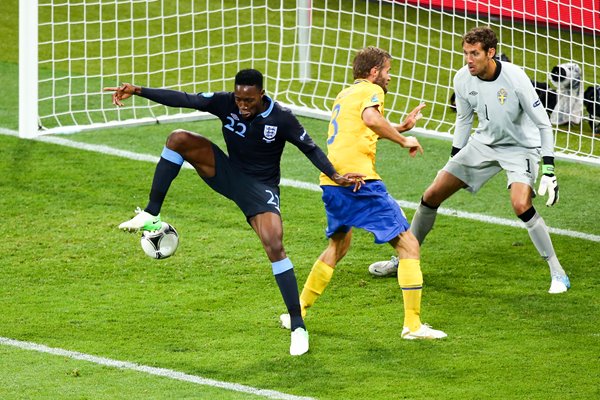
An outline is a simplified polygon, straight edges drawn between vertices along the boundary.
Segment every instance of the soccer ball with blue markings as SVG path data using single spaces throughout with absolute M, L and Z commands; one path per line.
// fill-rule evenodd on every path
M 159 259 L 164 259 L 173 255 L 178 247 L 179 241 L 179 235 L 173 226 L 165 222 L 161 222 L 162 226 L 159 230 L 153 231 L 143 231 L 141 238 L 141 246 L 146 255 L 152 258 Z

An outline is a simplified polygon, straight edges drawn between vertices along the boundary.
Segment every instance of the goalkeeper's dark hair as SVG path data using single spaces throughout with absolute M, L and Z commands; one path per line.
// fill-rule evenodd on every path
M 359 79 L 368 77 L 372 68 L 377 67 L 382 68 L 386 61 L 391 59 L 390 54 L 385 50 L 373 46 L 369 46 L 359 51 L 356 55 L 353 62 L 353 73 L 354 79 Z
M 497 37 L 495 33 L 491 28 L 487 27 L 475 27 L 470 30 L 464 35 L 462 40 L 462 44 L 467 43 L 473 45 L 477 43 L 481 43 L 482 49 L 486 52 L 491 48 L 497 49 L 498 41 Z
M 263 76 L 261 72 L 255 69 L 243 69 L 238 72 L 235 77 L 235 85 L 256 86 L 259 90 L 263 90 Z

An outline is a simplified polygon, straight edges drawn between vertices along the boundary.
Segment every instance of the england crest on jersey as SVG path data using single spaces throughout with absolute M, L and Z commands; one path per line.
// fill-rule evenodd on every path
M 268 143 L 274 142 L 277 131 L 277 126 L 266 125 L 265 124 L 263 136 L 264 134 L 263 140 L 264 140 Z

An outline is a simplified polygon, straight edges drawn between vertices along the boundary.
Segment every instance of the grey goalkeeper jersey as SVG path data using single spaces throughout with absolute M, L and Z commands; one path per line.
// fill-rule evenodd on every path
M 475 113 L 477 113 L 479 124 L 475 131 L 472 139 L 491 146 L 504 145 L 513 145 L 529 148 L 541 148 L 542 156 L 553 156 L 554 139 L 550 122 L 545 109 L 540 100 L 530 80 L 523 70 L 512 63 L 496 61 L 497 67 L 495 76 L 490 80 L 484 80 L 470 74 L 466 65 L 457 72 L 454 78 L 454 83 L 456 98 L 457 115 L 453 146 L 459 148 L 464 147 L 469 139 Z

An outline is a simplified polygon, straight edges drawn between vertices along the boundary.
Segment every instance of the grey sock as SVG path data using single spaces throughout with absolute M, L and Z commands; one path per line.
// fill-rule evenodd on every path
M 434 224 L 437 214 L 437 208 L 433 209 L 423 205 L 424 204 L 419 204 L 415 214 L 412 221 L 410 230 L 420 243 L 418 244 L 422 244 L 426 236 L 432 228 Z
M 536 212 L 534 216 L 529 221 L 525 222 L 529 235 L 534 245 L 543 259 L 547 261 L 549 266 L 551 275 L 566 275 L 564 270 L 561 265 L 556 256 L 550 236 L 548 232 L 548 229 L 542 217 Z

